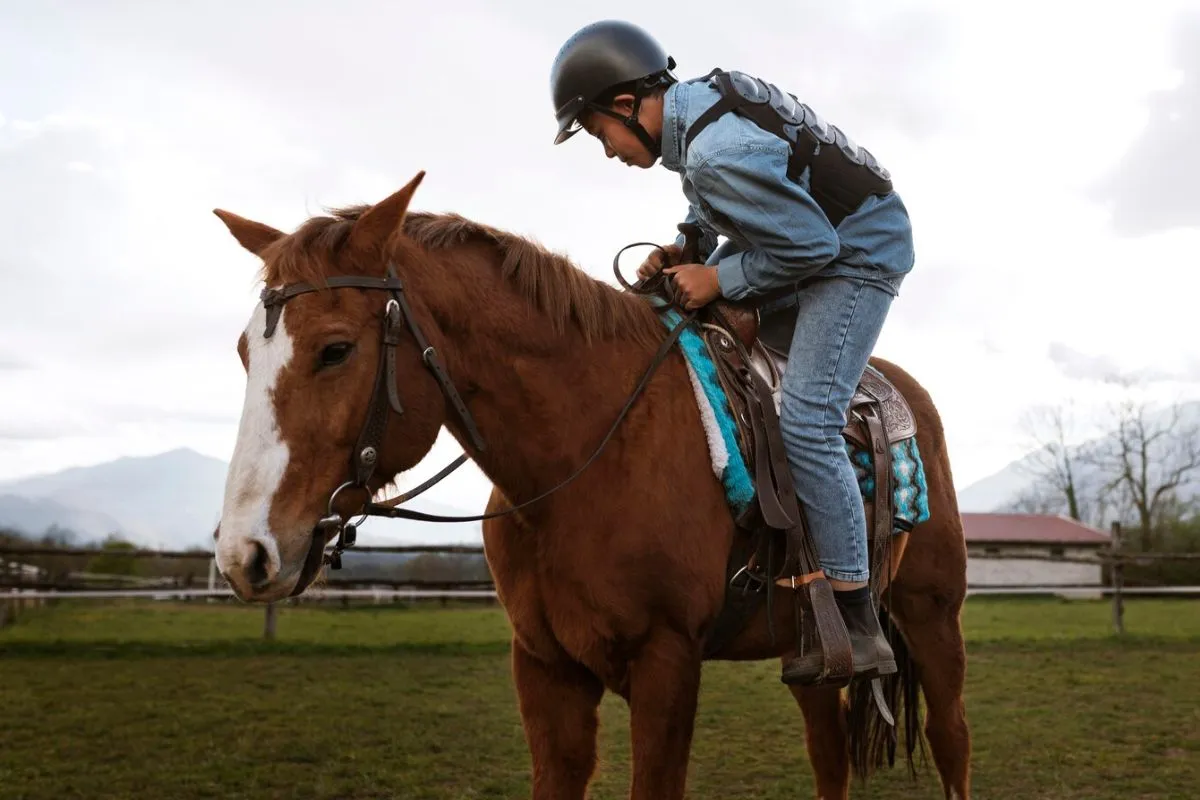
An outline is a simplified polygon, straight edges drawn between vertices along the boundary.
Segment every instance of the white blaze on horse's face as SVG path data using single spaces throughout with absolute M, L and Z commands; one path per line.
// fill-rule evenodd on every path
M 242 414 L 236 443 L 228 471 L 216 553 L 218 567 L 240 595 L 254 595 L 258 586 L 265 591 L 275 589 L 270 585 L 279 575 L 281 562 L 278 543 L 269 525 L 271 508 L 289 462 L 289 448 L 282 439 L 274 404 L 274 391 L 278 380 L 293 356 L 293 342 L 287 327 L 287 311 L 283 309 L 271 337 L 265 337 L 266 310 L 259 302 L 245 331 L 247 380 Z

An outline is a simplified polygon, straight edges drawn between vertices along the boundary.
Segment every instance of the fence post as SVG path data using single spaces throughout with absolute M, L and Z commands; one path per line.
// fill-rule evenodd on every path
M 270 641 L 275 639 L 276 630 L 277 610 L 275 602 L 269 602 L 266 607 L 265 611 L 264 634 L 264 639 Z
M 21 572 L 17 567 L 6 560 L 0 558 L 0 572 L 2 572 L 5 578 L 5 583 L 11 585 L 19 583 Z M 15 618 L 16 606 L 15 598 L 11 603 L 6 599 L 0 601 L 0 629 L 5 627 Z M 11 576 L 14 571 L 16 572 L 16 580 L 12 580 Z M 11 590 L 14 594 L 16 590 Z
M 1114 632 L 1118 635 L 1124 634 L 1124 609 L 1122 593 L 1124 562 L 1121 550 L 1121 526 L 1119 521 L 1112 523 L 1112 532 L 1110 553 L 1113 558 L 1111 565 L 1111 575 L 1113 590 L 1113 604 L 1112 608 Z
M 211 592 L 215 590 L 217 569 L 215 553 L 213 557 L 209 559 L 209 563 L 207 589 Z M 212 604 L 218 600 L 214 597 L 210 596 L 206 598 L 206 603 Z

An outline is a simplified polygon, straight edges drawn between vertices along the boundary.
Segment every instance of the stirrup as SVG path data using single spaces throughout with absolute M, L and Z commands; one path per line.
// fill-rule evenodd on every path
M 784 683 L 803 685 L 824 685 L 841 687 L 848 685 L 853 678 L 853 658 L 850 638 L 830 585 L 823 572 L 819 570 L 803 576 L 798 584 L 794 577 L 781 580 L 788 581 L 794 590 L 796 637 L 796 655 L 789 663 L 805 658 L 805 652 L 819 647 L 821 669 L 809 678 Z M 812 619 L 806 623 L 802 621 L 807 610 Z M 786 676 L 787 668 L 785 664 L 782 678 Z

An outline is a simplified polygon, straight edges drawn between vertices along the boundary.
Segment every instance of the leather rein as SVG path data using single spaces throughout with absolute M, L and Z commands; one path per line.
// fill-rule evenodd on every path
M 428 480 L 400 495 L 378 503 L 368 500 L 359 511 L 360 517 L 351 523 L 333 509 L 338 494 L 349 488 L 363 489 L 371 496 L 368 483 L 374 476 L 390 413 L 404 415 L 396 377 L 395 350 L 407 328 L 421 352 L 422 363 L 431 372 L 463 426 L 476 452 L 486 451 L 486 444 L 471 414 L 447 372 L 437 352 L 424 335 L 405 297 L 405 286 L 396 273 L 394 263 L 389 261 L 386 277 L 354 276 L 330 277 L 320 287 L 300 282 L 263 290 L 260 297 L 266 311 L 265 338 L 273 335 L 284 305 L 296 296 L 325 289 L 346 288 L 383 291 L 388 294 L 382 317 L 382 344 L 370 406 L 351 458 L 351 478 L 337 487 L 328 498 L 327 515 L 318 522 L 314 534 L 328 538 L 330 531 L 338 534 L 332 550 L 323 553 L 323 563 L 336 570 L 341 568 L 341 554 L 356 543 L 357 527 L 370 516 L 432 522 L 472 522 L 506 516 L 544 499 L 571 483 L 596 460 L 683 332 L 698 312 L 679 309 L 684 316 L 666 336 L 612 425 L 589 458 L 569 476 L 538 496 L 503 510 L 473 516 L 444 516 L 399 507 L 447 477 L 470 458 L 465 452 Z M 624 287 L 636 293 L 651 293 L 660 290 L 663 273 L 631 285 L 619 273 L 618 261 L 623 248 L 613 260 L 614 271 Z

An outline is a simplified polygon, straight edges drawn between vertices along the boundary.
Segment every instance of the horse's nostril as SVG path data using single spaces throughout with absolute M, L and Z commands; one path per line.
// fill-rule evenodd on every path
M 253 556 L 246 567 L 246 576 L 251 585 L 257 587 L 267 582 L 269 578 L 270 559 L 266 549 L 261 543 L 256 541 L 253 545 L 254 551 Z

